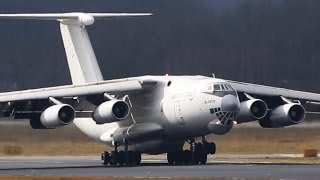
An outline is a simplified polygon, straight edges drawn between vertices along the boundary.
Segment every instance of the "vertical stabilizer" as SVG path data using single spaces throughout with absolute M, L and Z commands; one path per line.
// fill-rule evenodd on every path
M 81 26 L 72 24 L 66 24 L 60 23 L 60 28 L 66 54 L 72 81 L 73 84 L 81 84 L 91 82 L 103 81 L 103 77 L 100 69 L 94 52 L 87 32 L 85 26 Z
M 83 83 L 102 81 L 103 77 L 100 69 L 94 52 L 88 35 L 86 30 L 86 26 L 92 25 L 96 19 L 113 18 L 129 17 L 144 16 L 149 16 L 153 14 L 147 13 L 80 13 L 56 13 L 34 14 L 0 14 L 0 18 L 9 19 L 27 19 L 50 20 L 56 20 L 60 22 L 61 33 L 64 45 L 70 71 L 71 77 L 73 84 L 85 84 Z

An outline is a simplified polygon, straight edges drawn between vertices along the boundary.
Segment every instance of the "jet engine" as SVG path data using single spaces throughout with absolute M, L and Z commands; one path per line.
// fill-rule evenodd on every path
M 236 117 L 236 120 L 238 124 L 242 123 L 249 122 L 261 119 L 265 117 L 267 113 L 267 106 L 265 102 L 259 99 L 252 99 L 240 103 L 240 109 Z
M 266 118 L 260 120 L 259 122 L 262 127 L 267 128 L 272 128 L 283 127 L 292 125 L 300 123 L 304 120 L 306 114 L 303 106 L 299 104 L 293 103 L 289 103 L 291 104 L 286 104 L 278 107 L 271 111 L 270 115 Z
M 33 129 L 47 129 L 54 128 L 66 125 L 72 123 L 75 117 L 75 111 L 73 107 L 67 104 L 61 104 L 57 105 L 54 105 L 50 107 L 43 111 L 41 115 L 36 118 L 31 118 L 30 120 L 30 124 Z
M 130 110 L 129 106 L 125 101 L 119 100 L 110 100 L 112 101 L 107 101 L 99 105 L 94 111 L 92 115 L 93 120 L 98 124 L 101 124 L 115 122 L 120 121 L 126 118 L 129 114 Z

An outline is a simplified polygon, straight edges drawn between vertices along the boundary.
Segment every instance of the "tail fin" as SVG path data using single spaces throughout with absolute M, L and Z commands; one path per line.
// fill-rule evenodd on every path
M 60 22 L 60 28 L 68 63 L 72 81 L 73 84 L 81 84 L 91 82 L 103 81 L 103 77 L 100 69 L 93 49 L 88 35 L 85 26 L 92 25 L 96 19 L 125 17 L 144 16 L 153 15 L 149 13 L 51 13 L 49 14 L 0 14 L 0 18 L 11 19 L 28 19 L 51 20 L 56 20 Z

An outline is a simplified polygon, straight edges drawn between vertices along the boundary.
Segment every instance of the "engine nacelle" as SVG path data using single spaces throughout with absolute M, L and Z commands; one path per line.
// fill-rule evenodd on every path
M 259 99 L 252 99 L 240 103 L 240 109 L 236 117 L 236 120 L 238 124 L 249 122 L 257 120 L 264 118 L 267 114 L 267 106 L 265 102 Z
M 112 101 L 107 101 L 99 105 L 94 111 L 92 115 L 93 120 L 98 124 L 102 124 L 120 121 L 126 118 L 129 114 L 130 110 L 129 106 L 125 101 L 117 100 L 110 100 Z
M 60 104 L 58 105 L 54 105 L 48 108 L 44 111 L 42 113 L 40 117 L 40 121 L 41 125 L 47 128 L 54 128 L 70 124 L 71 123 L 72 123 L 75 117 L 75 111 L 73 107 L 67 104 Z
M 289 103 L 291 104 L 286 104 L 278 107 L 271 111 L 270 115 L 266 118 L 260 120 L 259 122 L 262 127 L 269 128 L 275 128 L 288 126 L 296 124 L 298 124 L 304 121 L 305 115 L 306 115 L 304 107 L 302 105 L 295 103 Z

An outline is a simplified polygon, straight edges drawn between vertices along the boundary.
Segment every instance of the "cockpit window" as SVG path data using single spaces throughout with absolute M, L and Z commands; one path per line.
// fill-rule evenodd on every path
M 214 84 L 214 91 L 221 91 L 221 89 L 220 84 Z
M 227 84 L 225 84 L 226 90 L 229 91 L 231 90 Z
M 226 84 L 221 84 L 221 86 L 222 86 L 224 91 L 229 91 L 227 87 L 226 88 Z
M 228 86 L 229 91 L 235 91 L 230 84 L 226 84 L 227 88 Z
M 213 85 L 213 90 L 216 91 L 235 91 L 230 84 L 226 83 L 217 83 Z

